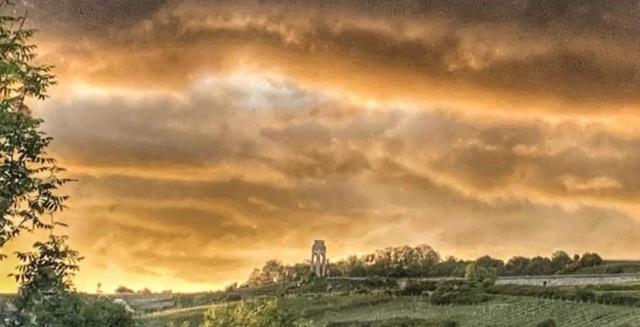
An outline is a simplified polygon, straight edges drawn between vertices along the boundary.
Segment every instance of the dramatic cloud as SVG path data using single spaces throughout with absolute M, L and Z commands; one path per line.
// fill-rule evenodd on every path
M 613 3 L 593 1 L 571 6 L 558 1 L 434 2 L 405 2 L 395 5 L 373 3 L 366 5 L 343 3 L 323 6 L 300 3 L 288 6 L 261 2 L 249 3 L 179 1 L 164 5 L 134 6 L 148 9 L 141 14 L 137 9 L 124 16 L 122 24 L 110 24 L 92 33 L 78 33 L 93 22 L 116 20 L 119 16 L 109 12 L 107 7 L 121 8 L 133 5 L 124 3 L 96 6 L 93 11 L 76 13 L 78 20 L 50 22 L 51 30 L 65 30 L 66 41 L 46 43 L 59 67 L 67 74 L 99 83 L 115 85 L 166 87 L 183 87 L 188 80 L 204 71 L 250 70 L 255 71 L 283 72 L 306 84 L 341 89 L 367 97 L 387 99 L 413 99 L 452 104 L 451 98 L 494 110 L 512 110 L 513 106 L 532 111 L 556 111 L 564 114 L 613 112 L 626 113 L 636 108 L 638 89 L 637 65 L 640 54 L 638 47 L 638 7 L 635 2 L 623 1 Z M 91 17 L 90 13 L 101 18 L 86 22 L 81 17 Z
M 65 218 L 74 244 L 87 258 L 78 281 L 81 289 L 92 290 L 99 281 L 109 290 L 123 283 L 137 288 L 212 289 L 246 277 L 252 268 L 273 257 L 290 263 L 306 259 L 312 239 L 326 239 L 331 258 L 406 243 L 428 243 L 445 254 L 469 258 L 487 254 L 502 256 L 546 254 L 560 248 L 573 252 L 596 251 L 608 257 L 627 258 L 635 256 L 640 233 L 640 171 L 640 137 L 636 112 L 640 85 L 636 72 L 640 57 L 640 8 L 635 1 L 588 1 L 570 5 L 562 1 L 407 1 L 402 3 L 347 1 L 326 2 L 148 1 L 41 1 L 32 6 L 33 25 L 40 27 L 41 61 L 56 64 L 60 82 L 46 102 L 34 104 L 34 112 L 45 119 L 45 128 L 55 139 L 51 151 L 79 182 L 65 189 L 73 198 Z

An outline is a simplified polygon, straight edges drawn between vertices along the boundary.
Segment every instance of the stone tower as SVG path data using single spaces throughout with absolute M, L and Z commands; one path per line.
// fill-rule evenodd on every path
M 325 277 L 327 274 L 327 268 L 326 249 L 325 244 L 323 240 L 315 240 L 312 247 L 311 264 L 312 273 L 313 271 L 317 277 Z

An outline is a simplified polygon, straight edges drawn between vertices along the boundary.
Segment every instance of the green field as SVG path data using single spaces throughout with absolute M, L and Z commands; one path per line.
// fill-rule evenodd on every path
M 442 325 L 446 322 L 454 322 L 461 326 L 533 326 L 546 319 L 553 319 L 560 326 L 640 326 L 640 308 L 622 306 L 514 296 L 498 296 L 487 302 L 475 305 L 452 305 L 438 306 L 430 304 L 426 298 L 421 296 L 390 296 L 374 293 L 358 295 L 319 294 L 287 297 L 282 300 L 283 305 L 313 321 L 314 326 L 435 326 Z M 194 327 L 198 325 L 206 306 L 198 308 L 167 311 L 145 316 L 143 320 L 144 326 L 165 326 L 168 321 L 182 322 L 186 320 L 191 322 Z

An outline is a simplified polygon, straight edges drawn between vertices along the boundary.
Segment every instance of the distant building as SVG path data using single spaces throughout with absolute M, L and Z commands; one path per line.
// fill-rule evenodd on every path
M 318 277 L 327 277 L 327 267 L 326 248 L 325 244 L 323 240 L 315 240 L 312 247 L 311 262 L 311 269 L 314 274 Z

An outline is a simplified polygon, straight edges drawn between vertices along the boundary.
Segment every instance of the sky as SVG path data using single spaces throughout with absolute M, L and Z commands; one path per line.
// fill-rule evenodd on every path
M 232 282 L 245 280 L 252 269 L 273 258 L 288 263 L 308 260 L 313 239 L 325 240 L 330 261 L 390 246 L 429 244 L 443 255 L 471 259 L 487 254 L 504 259 L 517 255 L 548 255 L 560 248 L 572 254 L 594 251 L 608 258 L 639 259 L 640 227 L 640 5 L 638 1 L 494 0 L 351 1 L 41 0 L 26 2 L 31 26 L 38 28 L 39 62 L 55 65 L 58 84 L 49 91 L 50 99 L 32 104 L 33 113 L 45 120 L 43 127 L 55 139 L 50 151 L 77 181 L 63 190 L 72 197 L 60 220 L 67 222 L 72 245 L 86 257 L 75 283 L 80 290 L 94 291 L 99 282 L 106 292 L 120 286 L 189 292 L 218 289 Z M 0 280 L 0 292 L 16 288 L 9 279 Z M 11 272 L 11 260 L 0 265 L 0 274 Z M 30 242 L 25 238 L 10 245 L 16 249 Z

